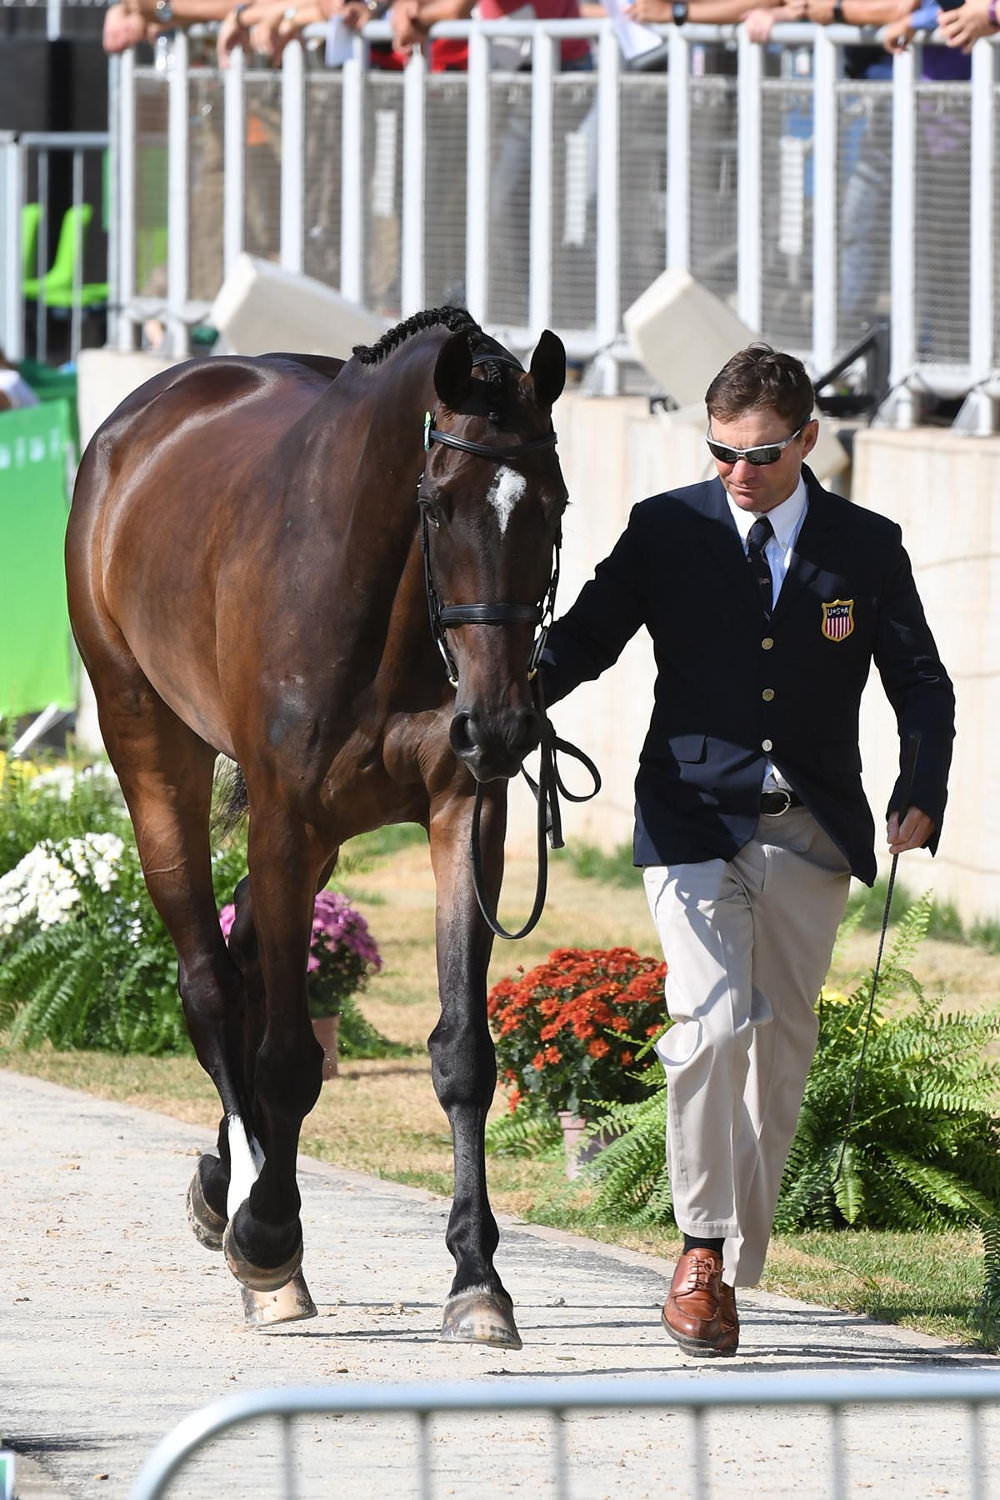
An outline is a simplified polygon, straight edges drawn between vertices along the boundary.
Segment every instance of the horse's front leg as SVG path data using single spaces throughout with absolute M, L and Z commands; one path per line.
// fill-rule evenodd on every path
M 496 1086 L 496 1060 L 486 1016 L 486 976 L 493 938 L 478 909 L 472 884 L 469 848 L 472 804 L 469 795 L 452 796 L 432 806 L 430 828 L 431 853 L 436 883 L 436 938 L 441 1017 L 429 1040 L 434 1087 L 451 1126 L 454 1160 L 454 1197 L 445 1241 L 456 1262 L 456 1272 L 443 1315 L 441 1339 L 483 1343 L 506 1348 L 521 1348 L 511 1302 L 492 1263 L 500 1234 L 487 1197 L 484 1136 L 485 1121 Z M 480 838 L 485 881 L 494 901 L 498 896 L 502 876 L 506 807 L 506 783 L 492 783 L 484 800 Z
M 302 1260 L 300 1197 L 296 1180 L 296 1162 L 301 1122 L 317 1100 L 321 1085 L 322 1050 L 311 1031 L 306 990 L 306 971 L 318 864 L 305 833 L 277 811 L 253 809 L 249 853 L 253 929 L 264 994 L 264 1022 L 252 1067 L 253 1124 L 262 1159 L 254 1161 L 256 1174 L 240 1203 L 231 1202 L 223 1246 L 231 1270 L 244 1285 L 259 1293 L 273 1293 L 295 1277 Z M 243 1129 L 243 1122 L 231 1121 L 233 1132 Z

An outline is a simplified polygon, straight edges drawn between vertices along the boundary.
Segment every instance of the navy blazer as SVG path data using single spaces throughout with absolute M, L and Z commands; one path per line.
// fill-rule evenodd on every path
M 942 823 L 954 730 L 954 694 L 925 618 L 898 525 L 823 489 L 807 467 L 803 469 L 809 504 L 772 618 L 766 618 L 721 481 L 716 479 L 647 498 L 633 508 L 627 528 L 570 610 L 552 626 L 543 657 L 543 687 L 550 704 L 613 664 L 630 638 L 644 625 L 652 637 L 657 668 L 652 713 L 636 778 L 635 864 L 650 865 L 732 858 L 757 830 L 764 765 L 770 758 L 845 855 L 854 874 L 869 885 L 876 877 L 873 818 L 862 787 L 858 721 L 860 701 L 873 659 L 897 718 L 901 740 L 919 731 L 920 747 L 909 801 L 935 820 L 934 849 Z M 888 808 L 902 812 L 898 778 Z

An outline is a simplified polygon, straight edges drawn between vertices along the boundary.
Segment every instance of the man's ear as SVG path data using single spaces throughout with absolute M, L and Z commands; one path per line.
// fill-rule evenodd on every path
M 805 425 L 802 432 L 803 446 L 803 458 L 807 457 L 818 441 L 819 429 L 819 421 L 814 416 Z

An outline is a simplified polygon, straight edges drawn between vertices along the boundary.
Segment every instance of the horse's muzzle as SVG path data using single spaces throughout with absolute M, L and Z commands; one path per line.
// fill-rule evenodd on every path
M 454 754 L 465 763 L 477 780 L 484 782 L 516 775 L 524 759 L 539 744 L 542 720 L 534 708 L 509 709 L 499 717 L 473 712 L 457 712 L 451 722 L 449 737 Z

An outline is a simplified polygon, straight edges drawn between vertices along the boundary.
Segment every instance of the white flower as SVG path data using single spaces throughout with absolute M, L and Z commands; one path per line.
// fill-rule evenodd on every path
M 28 852 L 11 871 L 0 878 L 0 933 L 9 935 L 20 923 L 34 920 L 42 931 L 61 923 L 79 900 L 79 877 L 90 877 L 102 892 L 108 892 L 117 875 L 117 868 L 124 852 L 124 843 L 117 835 L 88 833 L 81 838 L 71 838 L 58 844 L 45 840 Z

